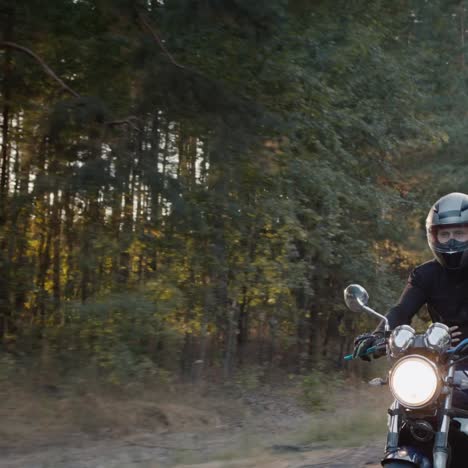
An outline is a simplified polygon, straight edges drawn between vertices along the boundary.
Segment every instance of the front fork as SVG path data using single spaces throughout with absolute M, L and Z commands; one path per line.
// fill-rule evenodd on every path
M 390 418 L 388 426 L 388 430 L 387 439 L 385 450 L 386 453 L 390 452 L 398 448 L 399 444 L 400 421 L 401 417 L 400 410 L 400 404 L 396 399 L 390 408 Z
M 436 433 L 433 454 L 433 464 L 434 468 L 446 468 L 449 454 L 448 447 L 448 440 L 451 418 L 448 413 L 452 407 L 453 391 L 453 386 L 452 386 L 455 370 L 455 366 L 451 365 L 448 370 L 446 384 L 445 388 L 447 393 L 445 399 L 443 416 L 439 432 Z

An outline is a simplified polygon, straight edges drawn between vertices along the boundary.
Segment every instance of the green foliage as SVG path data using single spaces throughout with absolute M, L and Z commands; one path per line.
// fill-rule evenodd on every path
M 53 368 L 64 378 L 73 378 L 81 374 L 94 376 L 98 380 L 106 381 L 113 384 L 126 384 L 132 381 L 137 382 L 162 378 L 167 379 L 163 366 L 171 368 L 167 363 L 178 358 L 180 335 L 167 322 L 168 313 L 163 300 L 153 300 L 140 293 L 128 293 L 124 294 L 114 294 L 99 300 L 83 304 L 75 304 L 71 303 L 64 308 L 63 315 L 47 323 L 41 330 L 42 339 L 47 345 L 43 347 L 42 363 L 46 372 Z M 25 334 L 20 337 L 17 346 L 18 351 L 26 351 L 27 342 L 35 342 L 34 336 Z
M 246 366 L 243 368 L 238 370 L 235 375 L 233 379 L 236 385 L 241 391 L 248 392 L 254 391 L 260 387 L 263 379 L 265 375 L 265 369 L 260 366 Z
M 350 282 L 362 282 L 371 293 L 373 304 L 383 312 L 396 298 L 409 268 L 424 257 L 420 222 L 436 195 L 466 188 L 464 165 L 466 88 L 465 49 L 459 30 L 465 14 L 464 3 L 410 1 L 376 2 L 230 1 L 99 2 L 54 0 L 46 3 L 20 1 L 0 12 L 8 39 L 35 52 L 79 97 L 72 97 L 30 55 L 7 47 L 0 58 L 5 73 L 0 104 L 9 126 L 3 128 L 0 224 L 3 276 L 0 286 L 0 332 L 7 350 L 53 357 L 64 373 L 87 367 L 107 380 L 143 379 L 162 370 L 192 369 L 195 361 L 206 367 L 222 362 L 227 375 L 248 356 L 252 364 L 274 363 L 288 366 L 299 357 L 299 369 L 314 368 L 324 352 L 329 362 L 351 335 L 372 324 L 365 318 L 348 315 L 342 302 L 342 289 Z M 320 405 L 319 374 L 311 374 L 303 385 L 312 405 Z
M 331 397 L 331 396 L 343 389 L 344 383 L 341 375 L 325 370 L 316 369 L 303 377 L 301 385 L 302 389 L 302 399 L 305 407 L 309 410 L 328 410 L 334 407 L 335 403 Z

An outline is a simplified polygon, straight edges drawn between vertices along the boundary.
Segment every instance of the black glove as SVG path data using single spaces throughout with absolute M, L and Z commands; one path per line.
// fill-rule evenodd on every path
M 354 342 L 353 359 L 358 357 L 366 361 L 371 361 L 370 355 L 365 355 L 366 351 L 370 348 L 376 344 L 376 342 L 382 337 L 375 334 L 369 333 L 364 334 L 360 335 L 356 338 Z

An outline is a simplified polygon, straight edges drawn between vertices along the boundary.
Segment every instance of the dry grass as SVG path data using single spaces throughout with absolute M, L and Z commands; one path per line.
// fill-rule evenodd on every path
M 72 394 L 49 394 L 45 392 L 22 388 L 4 387 L 0 393 L 0 448 L 13 449 L 53 444 L 59 445 L 73 439 L 79 434 L 85 438 L 110 438 L 124 437 L 138 432 L 159 433 L 168 432 L 201 431 L 217 427 L 220 423 L 220 418 L 217 412 L 210 411 L 210 401 L 205 401 L 199 396 L 188 391 L 172 393 L 161 391 L 144 391 L 131 398 L 105 391 L 94 390 L 82 395 Z
M 260 455 L 253 458 L 244 458 L 236 460 L 226 461 L 228 460 L 216 461 L 200 464 L 177 465 L 173 468 L 287 468 L 292 466 L 289 460 L 279 460 L 278 457 L 274 457 L 266 455 Z
M 272 456 L 270 448 L 274 444 L 308 445 L 318 444 L 333 447 L 367 444 L 371 440 L 384 439 L 386 411 L 390 398 L 384 389 L 372 389 L 350 382 L 346 390 L 331 395 L 325 410 L 312 412 L 306 420 L 298 419 L 295 412 L 290 416 L 275 413 L 275 406 L 264 406 L 265 402 L 261 397 L 252 412 L 235 395 L 218 388 L 207 396 L 199 386 L 195 391 L 193 386 L 140 388 L 118 393 L 105 389 L 86 387 L 80 391 L 41 386 L 37 388 L 2 385 L 0 392 L 0 448 L 18 454 L 34 453 L 44 447 L 85 447 L 91 443 L 107 440 L 116 442 L 144 437 L 161 442 L 167 436 L 177 434 L 171 458 L 181 468 L 204 463 L 203 468 L 264 466 L 282 468 L 282 456 Z M 281 401 L 294 402 L 294 398 L 299 398 L 298 387 L 291 386 L 274 392 Z M 196 433 L 198 438 L 194 446 L 191 437 L 183 438 L 188 433 Z M 183 449 L 184 444 L 195 449 Z M 255 400 L 255 393 L 247 393 Z M 241 420 L 243 427 L 236 425 Z
M 384 440 L 386 432 L 387 410 L 392 400 L 387 387 L 371 388 L 363 384 L 354 382 L 349 388 L 334 395 L 331 399 L 335 405 L 329 405 L 327 411 L 322 411 L 311 414 L 310 421 L 306 429 L 298 438 L 305 443 L 313 443 L 317 442 L 330 444 L 343 447 L 362 444 L 374 440 Z

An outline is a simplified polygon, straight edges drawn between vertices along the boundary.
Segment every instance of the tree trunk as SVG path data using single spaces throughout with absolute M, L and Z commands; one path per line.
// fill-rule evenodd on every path
M 75 270 L 74 263 L 74 246 L 76 242 L 74 228 L 74 207 L 73 198 L 68 190 L 64 192 L 63 200 L 63 204 L 65 216 L 64 235 L 65 244 L 67 272 L 64 281 L 65 282 L 64 289 L 64 295 L 65 299 L 70 299 L 74 298 L 74 293 L 75 287 L 73 274 Z
M 2 135 L 1 158 L 0 183 L 0 263 L 1 267 L 0 284 L 0 340 L 3 341 L 4 337 L 7 332 L 11 314 L 11 302 L 10 297 L 11 283 L 10 264 L 8 260 L 7 245 L 8 239 L 5 234 L 4 229 L 7 223 L 8 189 L 10 154 L 10 128 L 11 98 L 12 100 L 11 80 L 12 58 L 10 50 L 6 50 L 4 54 L 2 92 L 3 101 L 2 118 Z M 14 8 L 9 8 L 6 17 L 6 22 L 4 29 L 3 40 L 10 42 L 13 38 Z
M 6 223 L 5 219 L 8 201 L 10 162 L 10 120 L 11 116 L 12 86 L 11 78 L 12 72 L 12 54 L 9 48 L 4 53 L 3 75 L 2 88 L 3 105 L 2 114 L 2 136 L 1 159 L 0 186 L 0 227 Z M 14 13 L 14 9 L 10 8 L 6 17 L 6 22 L 3 37 L 4 41 L 13 41 Z
M 238 354 L 239 364 L 243 366 L 246 352 L 246 347 L 248 342 L 249 334 L 249 314 L 247 292 L 247 287 L 245 282 L 242 287 L 242 300 L 239 305 L 238 324 L 237 344 L 238 350 Z
M 464 71 L 465 65 L 465 15 L 464 0 L 460 2 L 459 8 L 460 22 L 460 47 L 461 45 L 460 63 L 462 72 Z
M 234 300 L 233 302 L 227 311 L 227 333 L 225 350 L 224 367 L 224 378 L 228 379 L 232 376 L 233 366 L 233 361 L 235 354 L 236 349 L 235 348 L 238 316 L 238 306 Z
M 320 337 L 320 322 L 318 314 L 318 306 L 315 304 L 311 306 L 309 311 L 308 324 L 309 333 L 308 336 L 308 360 L 309 368 L 313 368 L 318 358 L 319 351 Z
M 54 208 L 52 223 L 52 228 L 54 241 L 53 246 L 54 255 L 53 264 L 53 287 L 54 309 L 56 311 L 60 310 L 62 293 L 61 284 L 61 277 L 60 273 L 61 269 L 61 226 L 62 200 L 58 190 L 55 191 Z
M 42 324 L 45 322 L 46 310 L 46 299 L 47 293 L 45 286 L 51 258 L 50 252 L 51 250 L 52 230 L 50 226 L 44 226 L 41 235 L 41 246 L 39 252 L 39 264 L 36 284 L 38 291 L 36 312 Z M 47 216 L 50 221 L 51 218 L 51 208 L 48 202 L 43 203 L 47 210 Z M 53 205 L 52 210 L 57 209 Z M 56 204 L 54 200 L 54 205 Z

